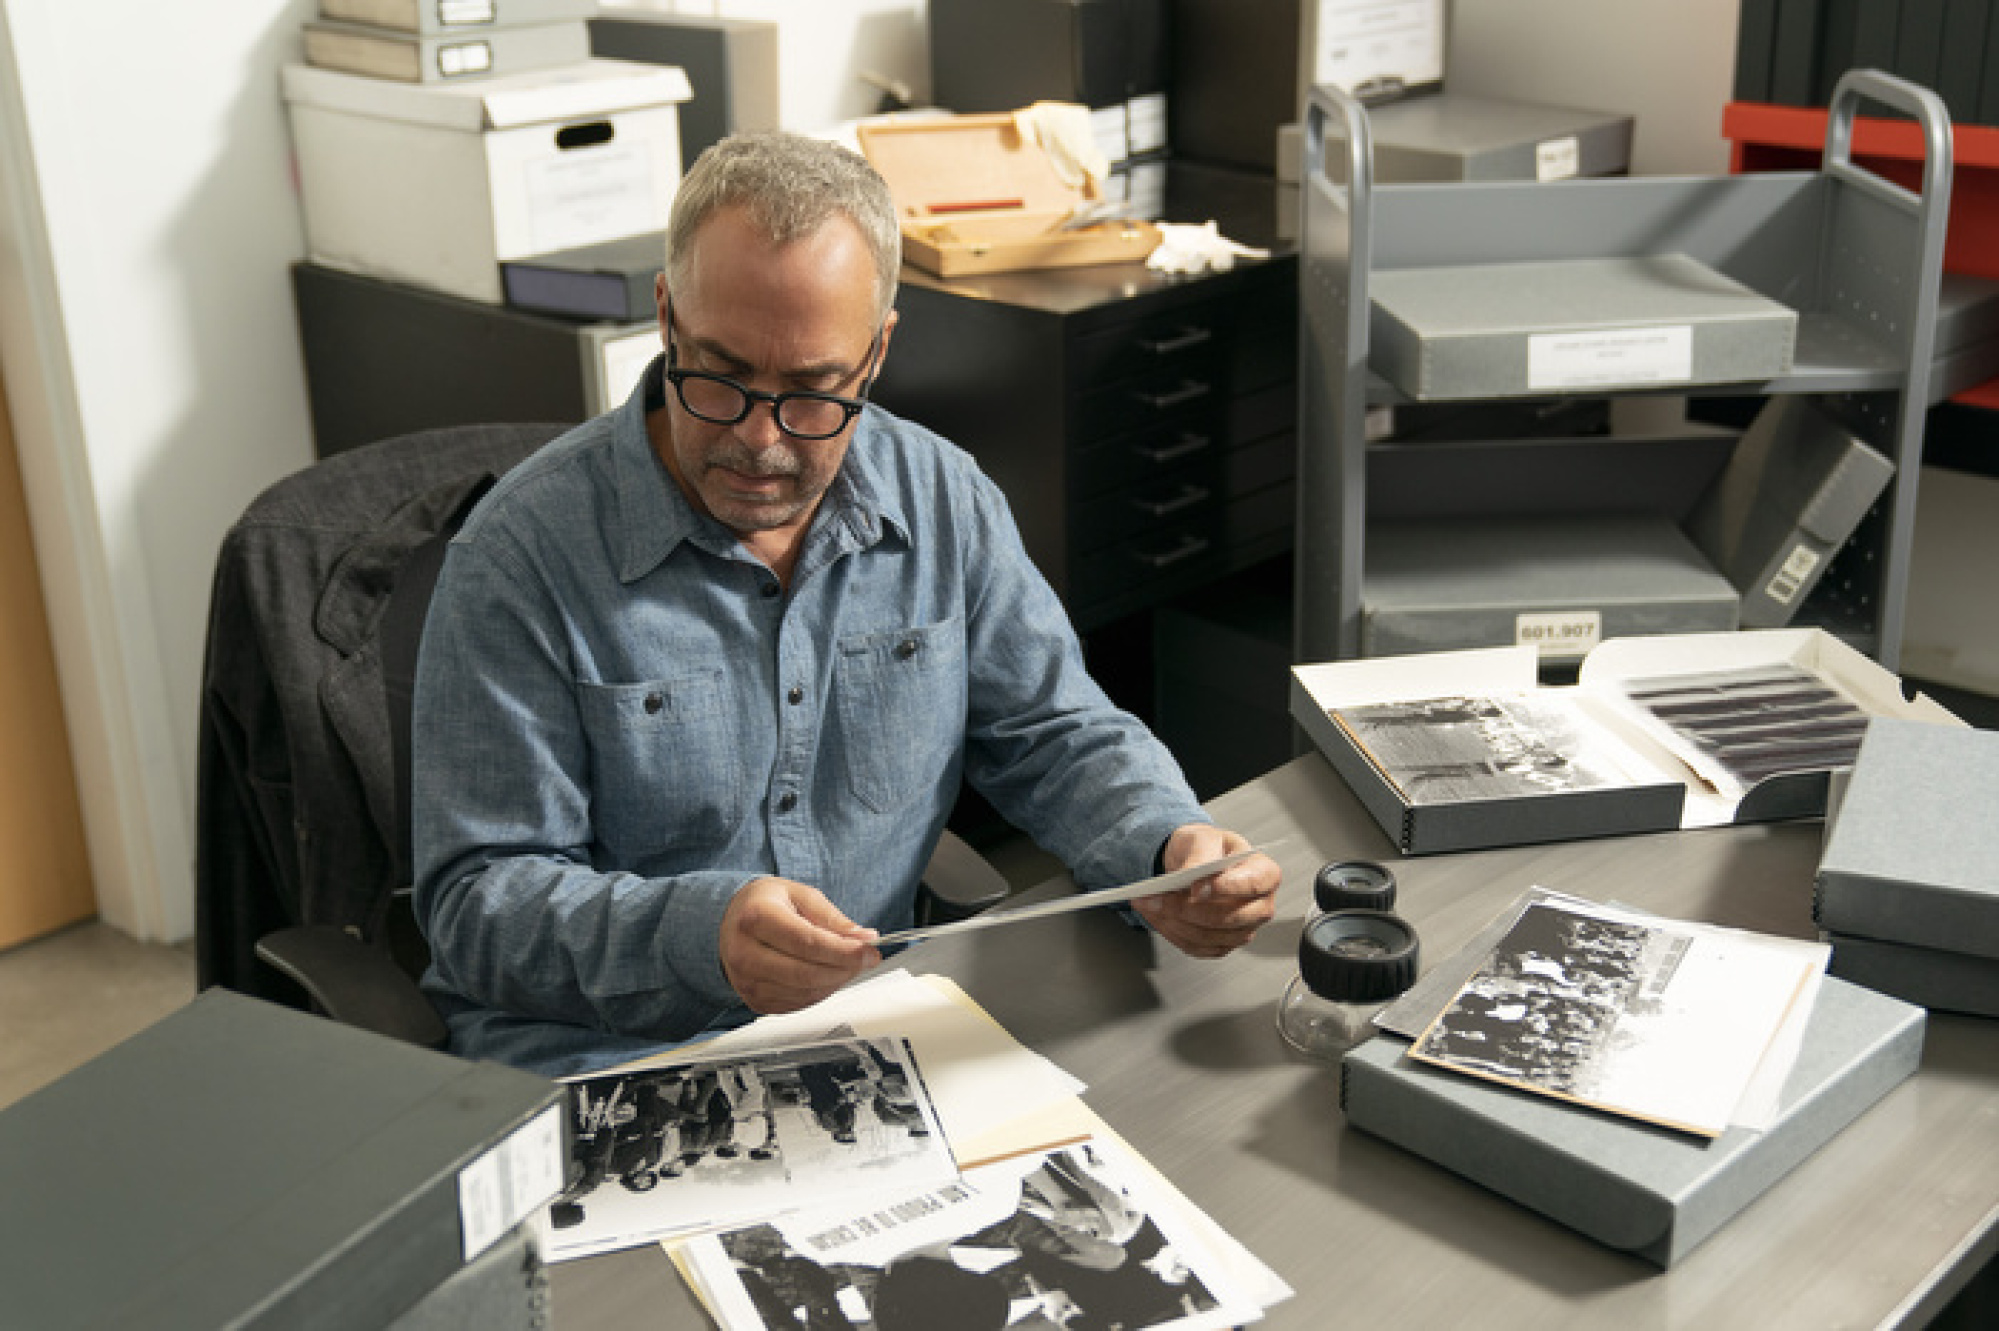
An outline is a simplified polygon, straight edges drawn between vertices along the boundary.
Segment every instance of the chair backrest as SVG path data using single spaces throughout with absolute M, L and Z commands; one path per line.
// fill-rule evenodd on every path
M 408 788 L 410 698 L 418 644 L 430 594 L 450 534 L 493 480 L 568 426 L 538 424 L 449 427 L 402 436 L 338 454 L 274 484 L 252 503 L 223 540 L 210 606 L 197 803 L 197 979 L 304 1007 L 304 995 L 255 957 L 257 939 L 286 926 L 328 924 L 394 952 L 404 969 L 421 966 L 406 908 L 394 904 L 410 883 Z

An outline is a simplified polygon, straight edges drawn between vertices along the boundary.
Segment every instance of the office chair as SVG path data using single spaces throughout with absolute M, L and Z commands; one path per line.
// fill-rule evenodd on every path
M 197 800 L 197 980 L 329 1015 L 344 1023 L 434 1048 L 445 1045 L 446 1028 L 417 983 L 430 957 L 411 910 L 410 718 L 417 652 L 429 600 L 450 536 L 498 476 L 567 427 L 541 424 L 448 427 L 406 435 L 337 454 L 272 485 L 252 503 L 224 537 L 213 584 L 203 678 Z M 925 923 L 963 918 L 1004 898 L 1007 882 L 975 850 L 947 829 L 926 870 L 917 913 Z

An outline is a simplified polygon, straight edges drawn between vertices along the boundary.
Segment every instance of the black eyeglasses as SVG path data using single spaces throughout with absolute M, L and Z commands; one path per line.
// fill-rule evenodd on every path
M 820 441 L 838 436 L 864 408 L 882 335 L 879 328 L 870 343 L 864 366 L 870 371 L 856 398 L 815 391 L 766 392 L 749 388 L 734 379 L 715 373 L 677 368 L 676 330 L 669 302 L 667 309 L 668 335 L 665 379 L 672 384 L 683 408 L 694 417 L 713 424 L 734 425 L 747 417 L 757 403 L 770 403 L 778 429 L 788 436 L 805 441 Z

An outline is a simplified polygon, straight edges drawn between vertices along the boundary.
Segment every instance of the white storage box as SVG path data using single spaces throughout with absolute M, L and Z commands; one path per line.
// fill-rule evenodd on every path
M 445 85 L 407 84 L 292 64 L 283 69 L 283 90 L 290 112 L 310 257 L 330 266 L 496 304 L 504 300 L 499 262 L 662 229 L 682 170 L 677 108 L 692 92 L 679 68 L 600 59 L 511 76 Z

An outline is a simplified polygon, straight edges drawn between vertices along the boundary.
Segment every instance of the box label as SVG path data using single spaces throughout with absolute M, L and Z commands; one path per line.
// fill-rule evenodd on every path
M 1516 616 L 1515 645 L 1532 646 L 1544 657 L 1578 657 L 1586 654 L 1601 642 L 1601 613 L 1596 611 L 1567 611 L 1563 612 L 1527 612 Z
M 1164 149 L 1168 144 L 1167 93 L 1161 92 L 1132 97 L 1127 104 L 1127 134 L 1130 153 L 1135 156 Z
M 549 252 L 640 233 L 657 227 L 654 211 L 655 193 L 651 158 L 639 149 L 621 148 L 614 143 L 558 153 L 525 166 L 525 179 L 531 252 Z
M 1573 178 L 1579 174 L 1580 166 L 1579 140 L 1573 135 L 1538 142 L 1536 149 L 1536 180 L 1542 182 Z
M 458 1179 L 464 1261 L 471 1262 L 535 1210 L 555 1197 L 563 1188 L 565 1164 L 562 1137 L 562 1105 L 552 1105 L 462 1170 Z
M 1693 330 L 1688 324 L 1663 326 L 1537 334 L 1528 339 L 1528 385 L 1533 390 L 1686 382 L 1691 379 Z
M 447 78 L 485 73 L 492 69 L 492 56 L 490 43 L 480 40 L 443 45 L 438 50 L 437 55 L 440 74 Z
M 1800 544 L 1795 547 L 1765 589 L 1767 594 L 1781 605 L 1789 605 L 1807 579 L 1820 562 L 1821 556 L 1808 545 Z
M 495 19 L 494 0 L 438 0 L 437 12 L 440 26 L 459 26 L 494 23 Z

